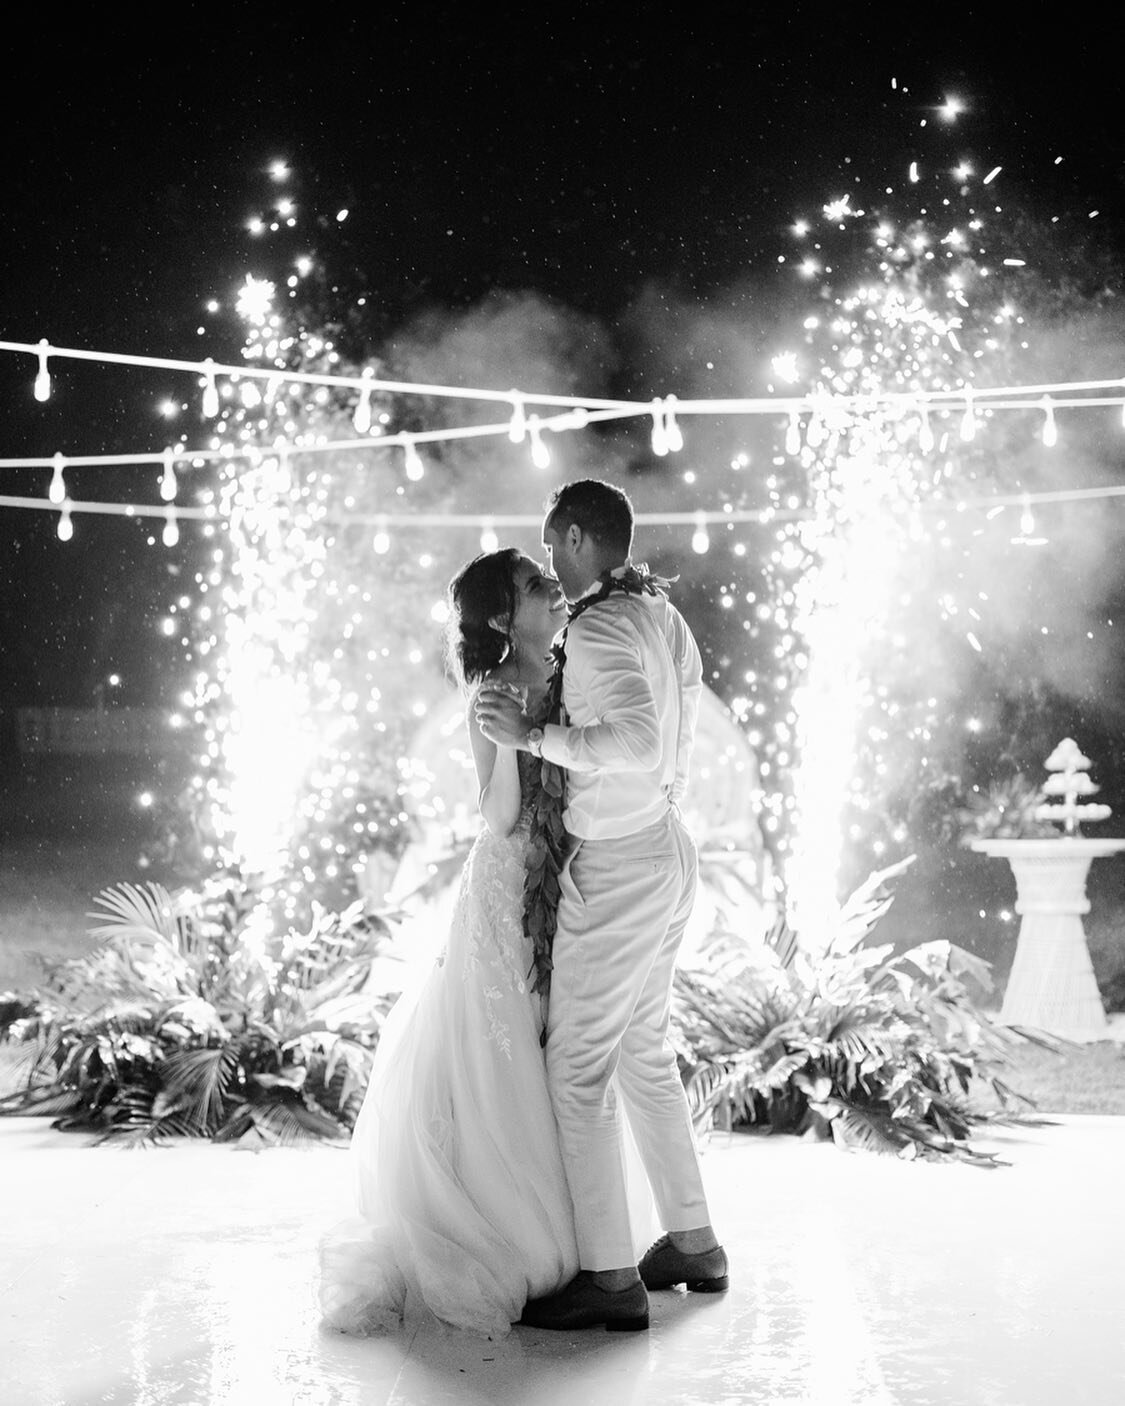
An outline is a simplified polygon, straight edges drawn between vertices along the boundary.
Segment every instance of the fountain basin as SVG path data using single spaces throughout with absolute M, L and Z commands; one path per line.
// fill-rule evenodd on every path
M 1090 959 L 1082 918 L 1091 909 L 1085 885 L 1091 861 L 1125 852 L 1125 839 L 1060 836 L 1056 838 L 990 838 L 969 841 L 973 851 L 1009 861 L 1017 886 L 1016 910 L 1021 916 L 1017 945 L 1000 1015 L 1003 1023 L 1036 1028 L 1060 1037 L 1083 1042 L 1108 1038 L 1108 1024 Z

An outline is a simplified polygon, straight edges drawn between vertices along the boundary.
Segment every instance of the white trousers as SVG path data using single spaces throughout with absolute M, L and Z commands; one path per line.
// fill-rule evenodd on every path
M 589 1270 L 624 1268 L 636 1262 L 627 1201 L 619 1095 L 625 1107 L 664 1230 L 697 1228 L 710 1222 L 692 1125 L 673 1050 L 667 1038 L 675 960 L 694 901 L 698 870 L 695 845 L 676 814 L 670 812 L 663 820 L 627 838 L 579 842 L 562 876 L 550 993 L 546 1062 L 565 1168 L 575 1210 L 580 1267 Z

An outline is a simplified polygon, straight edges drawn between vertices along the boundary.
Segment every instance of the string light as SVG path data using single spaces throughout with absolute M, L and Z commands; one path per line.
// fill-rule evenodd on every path
M 541 437 L 539 416 L 533 414 L 528 419 L 528 430 L 531 446 L 531 456 L 534 466 L 539 469 L 546 469 L 551 463 L 549 452 Z
M 405 471 L 408 479 L 412 481 L 419 481 L 424 477 L 425 469 L 423 462 L 412 439 L 406 438 L 404 442 Z
M 390 545 L 390 536 L 385 526 L 381 526 L 373 536 L 372 545 L 374 552 L 380 555 L 384 555 L 389 551 Z
M 1020 522 L 1020 531 L 1023 537 L 1028 538 L 1032 537 L 1035 531 L 1035 522 L 1029 499 L 1024 496 Z
M 212 358 L 194 361 L 48 346 L 51 357 L 195 372 L 213 384 L 217 373 L 241 379 L 256 378 L 267 381 L 267 398 L 272 398 L 281 382 L 378 390 L 394 393 L 510 402 L 515 409 L 511 421 L 505 422 L 504 432 L 512 432 L 516 443 L 523 437 L 518 432 L 524 400 L 540 404 L 619 412 L 623 415 L 651 414 L 651 406 L 646 402 L 528 393 L 518 391 L 500 392 L 481 387 L 436 385 L 375 379 L 368 368 L 359 377 L 297 371 L 281 373 L 271 368 L 217 365 Z M 967 394 L 989 398 L 992 406 L 1002 399 L 1012 402 L 1002 408 L 1021 408 L 1013 397 L 1050 393 L 1056 397 L 1069 392 L 1077 393 L 1109 388 L 1120 391 L 1125 384 L 1123 377 L 1096 381 L 1062 382 L 1036 386 L 1018 385 L 932 393 L 927 397 L 936 406 L 942 399 L 963 400 Z M 774 397 L 681 401 L 680 413 L 705 414 L 776 414 L 778 409 Z M 841 407 L 918 403 L 910 392 L 885 391 L 832 396 Z M 0 351 L 41 355 L 46 339 L 35 344 L 0 340 Z M 1072 402 L 1095 404 L 1125 404 L 1119 396 L 1109 401 Z M 803 410 L 816 410 L 815 402 L 807 398 L 800 404 Z M 215 415 L 219 407 L 217 391 L 213 403 Z
M 37 401 L 44 402 L 49 399 L 51 392 L 51 380 L 47 360 L 49 349 L 49 345 L 46 339 L 41 339 L 39 343 L 39 363 L 38 370 L 34 383 L 34 396 Z
M 213 419 L 219 413 L 220 401 L 215 377 L 219 372 L 243 379 L 257 376 L 266 379 L 266 399 L 270 402 L 283 382 L 359 387 L 362 395 L 378 389 L 402 393 L 509 401 L 513 408 L 512 418 L 500 425 L 472 425 L 425 432 L 416 438 L 434 442 L 502 433 L 519 443 L 527 436 L 524 401 L 574 407 L 571 413 L 540 422 L 540 429 L 579 429 L 592 421 L 653 414 L 653 401 L 644 406 L 638 402 L 493 391 L 482 388 L 438 386 L 377 380 L 367 367 L 360 378 L 307 372 L 280 373 L 262 368 L 217 366 L 211 358 L 196 362 L 51 347 L 50 356 L 134 365 L 194 370 L 202 375 L 204 414 Z M 907 392 L 886 391 L 828 397 L 840 413 L 862 405 L 872 411 L 895 405 L 940 408 L 944 399 L 961 399 L 966 407 L 960 430 L 964 438 L 972 438 L 976 429 L 975 400 L 987 397 L 990 409 L 1023 409 L 1030 394 L 1052 394 L 1054 408 L 1109 405 L 1120 407 L 1125 426 L 1125 396 L 1095 397 L 1084 393 L 1106 387 L 1121 392 L 1125 379 L 981 388 L 929 393 L 924 400 Z M 680 414 L 777 414 L 775 397 L 678 402 L 674 395 L 663 401 L 663 435 L 669 449 L 682 448 L 682 438 L 671 404 L 676 403 Z M 805 397 L 796 409 L 812 411 L 805 435 L 806 446 L 816 449 L 825 439 L 817 400 Z M 45 358 L 46 338 L 35 344 L 0 341 L 0 351 L 27 352 Z M 154 456 L 80 456 L 80 462 L 137 462 Z M 330 451 L 346 446 L 343 441 L 303 446 L 303 452 Z M 545 467 L 551 462 L 545 447 L 532 454 L 537 467 Z M 220 457 L 215 451 L 197 450 L 179 456 L 212 459 Z M 23 465 L 31 461 L 10 459 L 0 461 L 5 466 Z M 1060 398 L 1071 391 L 1076 398 Z
M 653 399 L 651 438 L 651 446 L 653 454 L 659 457 L 665 457 L 669 451 L 668 441 L 664 418 L 664 406 L 660 398 Z
M 665 400 L 665 414 L 664 419 L 666 440 L 669 451 L 677 453 L 683 449 L 684 442 L 682 433 L 678 424 L 674 407 L 678 404 L 677 396 L 669 395 Z
M 1057 444 L 1058 432 L 1054 414 L 1053 404 L 1050 397 L 1044 396 L 1042 403 L 1045 417 L 1042 432 L 1042 442 L 1047 447 L 1052 447 Z
M 175 499 L 177 492 L 177 482 L 174 470 L 174 455 L 172 450 L 169 448 L 164 451 L 163 462 L 163 470 L 160 483 L 160 497 L 168 503 Z
M 56 529 L 59 540 L 66 542 L 72 539 L 74 532 L 69 503 L 64 500 Z
M 170 503 L 165 512 L 165 522 L 162 534 L 163 544 L 167 547 L 173 547 L 179 542 L 180 534 L 174 507 Z
M 60 452 L 53 456 L 54 469 L 48 492 L 49 502 L 56 505 L 63 502 L 66 497 L 66 486 L 64 481 L 63 472 L 65 462 L 64 457 Z
M 494 528 L 486 523 L 480 535 L 479 542 L 481 551 L 487 553 L 496 552 L 499 547 L 499 538 Z
M 366 435 L 370 430 L 372 421 L 371 404 L 371 386 L 363 386 L 353 416 L 353 426 L 360 435 Z M 373 374 L 368 367 L 364 372 L 364 376 L 369 379 L 373 378 Z
M 974 439 L 976 432 L 976 419 L 972 391 L 966 390 L 965 395 L 965 409 L 960 424 L 959 432 L 961 441 L 968 442 Z
M 214 363 L 208 358 L 204 363 L 204 369 L 203 392 L 201 406 L 202 413 L 205 418 L 216 418 L 219 413 L 219 399 L 215 376 Z
M 484 522 L 534 530 L 542 523 L 541 515 L 516 513 L 482 518 L 479 514 L 437 513 L 404 511 L 400 514 L 326 513 L 322 521 L 339 524 L 375 522 L 386 528 L 415 529 L 478 527 Z M 1091 488 L 1052 490 L 1036 494 L 1001 494 L 955 500 L 933 499 L 924 505 L 929 513 L 980 510 L 989 521 L 1007 506 L 1019 506 L 1026 501 L 1043 504 L 1125 498 L 1125 483 Z M 781 508 L 772 505 L 762 508 L 713 511 L 635 513 L 637 526 L 673 526 L 696 523 L 765 525 L 781 522 L 812 522 L 817 514 L 807 507 Z M 140 503 L 71 501 L 71 512 L 131 517 L 164 516 L 164 509 Z M 0 494 L 0 507 L 53 511 L 59 506 L 48 498 L 32 498 Z M 202 507 L 178 506 L 177 518 L 212 523 L 222 520 L 222 514 L 212 505 Z M 918 536 L 917 505 L 912 514 L 910 535 Z
M 932 451 L 934 446 L 934 438 L 927 408 L 924 403 L 921 409 L 919 435 L 919 447 L 924 454 Z
M 785 449 L 787 454 L 795 456 L 800 453 L 801 445 L 800 422 L 798 411 L 794 408 L 790 411 L 785 440 Z
M 691 542 L 692 550 L 701 556 L 709 550 L 710 540 L 706 525 L 706 518 L 702 515 L 696 515 L 696 526 L 692 536 Z
M 527 428 L 523 399 L 518 391 L 514 390 L 511 393 L 513 409 L 508 432 L 509 440 L 513 443 L 522 443 L 526 436 Z

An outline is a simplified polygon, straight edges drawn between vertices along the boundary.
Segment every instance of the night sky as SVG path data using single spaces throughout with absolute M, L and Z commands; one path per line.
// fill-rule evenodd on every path
M 1107 240 L 1125 230 L 1125 130 L 1120 119 L 1120 42 L 1091 13 L 989 5 L 901 10 L 795 4 L 766 8 L 747 4 L 543 7 L 497 12 L 494 7 L 391 4 L 325 12 L 322 25 L 308 7 L 178 7 L 169 28 L 96 9 L 64 20 L 27 11 L 4 84 L 3 339 L 168 357 L 235 359 L 232 323 L 205 315 L 207 299 L 227 300 L 248 272 L 269 272 L 303 249 L 323 247 L 341 289 L 366 296 L 372 354 L 424 310 L 468 308 L 498 290 L 533 291 L 614 328 L 652 285 L 712 305 L 739 276 L 772 268 L 793 218 L 856 183 L 899 182 L 910 160 L 1004 167 L 1007 190 L 1041 213 L 1093 211 Z M 167 584 L 156 552 L 129 568 L 137 524 L 113 521 L 64 546 L 55 539 L 53 514 L 0 508 L 6 570 L 0 590 L 1 705 L 85 701 L 119 652 L 140 702 L 154 689 L 150 625 Z M 4 435 L 0 457 L 158 450 L 170 437 L 154 408 L 162 395 L 187 389 L 184 377 L 56 363 L 56 392 L 45 406 L 32 399 L 33 360 L 0 353 Z M 267 168 L 278 157 L 290 164 L 299 226 L 263 242 L 245 224 L 278 197 Z M 646 394 L 643 375 L 625 359 L 591 393 Z M 4 492 L 43 495 L 48 473 L 6 469 Z M 128 496 L 128 474 L 107 469 L 96 496 Z M 966 106 L 953 123 L 940 114 L 951 95 Z

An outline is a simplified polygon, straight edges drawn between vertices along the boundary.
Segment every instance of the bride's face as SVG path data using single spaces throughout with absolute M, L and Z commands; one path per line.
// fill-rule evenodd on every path
M 543 570 L 538 563 L 527 557 L 522 557 L 516 562 L 513 579 L 515 589 L 516 607 L 512 622 L 513 631 L 526 639 L 550 641 L 566 624 L 566 600 L 558 581 Z

